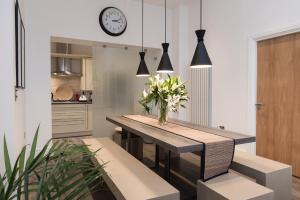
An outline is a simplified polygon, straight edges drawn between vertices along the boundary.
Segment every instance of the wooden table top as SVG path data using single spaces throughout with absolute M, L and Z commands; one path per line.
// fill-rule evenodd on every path
M 162 130 L 142 123 L 132 120 L 122 116 L 118 116 L 114 117 L 106 117 L 107 121 L 109 121 L 113 123 L 134 134 L 144 138 L 144 139 L 148 139 L 157 144 L 173 152 L 180 153 L 190 152 L 197 151 L 202 151 L 203 149 L 203 144 L 184 137 L 176 135 L 167 131 Z
M 195 124 L 189 122 L 171 119 L 168 120 L 168 121 L 176 124 L 191 128 L 205 132 L 210 133 L 224 137 L 233 139 L 234 140 L 236 145 L 249 143 L 256 142 L 256 137 L 251 135 L 243 134 L 231 131 L 223 130 L 211 127 L 207 127 Z
M 203 151 L 203 144 L 195 141 L 172 133 L 167 131 L 162 130 L 158 128 L 147 125 L 134 120 L 129 119 L 123 116 L 116 116 L 114 117 L 106 117 L 107 120 L 125 129 L 126 130 L 144 138 L 148 138 L 155 143 L 169 149 L 170 150 L 179 153 L 195 151 Z M 255 136 L 251 136 L 234 132 L 216 129 L 215 128 L 205 127 L 187 122 L 176 120 L 171 119 L 168 121 L 182 126 L 183 126 L 198 130 L 216 135 L 232 139 L 234 140 L 236 145 L 241 144 L 255 142 Z

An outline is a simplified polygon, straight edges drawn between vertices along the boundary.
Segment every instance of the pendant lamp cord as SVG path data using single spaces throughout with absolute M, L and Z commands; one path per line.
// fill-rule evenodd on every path
M 166 0 L 165 1 L 165 44 L 166 42 L 166 28 L 167 30 L 166 26 L 168 25 L 166 25 L 167 15 L 166 17 L 167 13 L 166 15 L 167 10 L 167 6 L 166 3 L 167 5 Z
M 202 0 L 200 0 L 200 29 L 202 29 Z
M 144 52 L 144 47 L 143 43 L 144 37 L 144 0 L 142 0 L 142 52 Z

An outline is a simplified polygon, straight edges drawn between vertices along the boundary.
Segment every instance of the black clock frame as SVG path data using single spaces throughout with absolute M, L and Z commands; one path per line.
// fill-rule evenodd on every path
M 127 26 L 127 20 L 125 14 L 119 9 L 115 7 L 107 7 L 105 8 L 101 11 L 101 12 L 99 16 L 99 23 L 101 27 L 104 32 L 111 36 L 115 36 L 114 37 L 122 35 L 126 30 Z M 107 30 L 104 25 L 102 21 L 102 17 L 104 13 L 107 9 L 111 9 L 112 8 L 119 10 L 123 15 L 124 15 L 126 20 L 126 24 L 124 30 L 122 32 L 118 33 L 113 33 Z

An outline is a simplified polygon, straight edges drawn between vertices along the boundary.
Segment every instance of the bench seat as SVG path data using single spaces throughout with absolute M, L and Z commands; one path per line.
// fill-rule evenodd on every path
M 257 183 L 269 188 L 274 191 L 274 200 L 290 200 L 292 191 L 292 170 L 291 166 L 258 156 L 245 152 L 236 149 L 231 167 L 232 169 L 251 178 L 255 179 Z
M 198 180 L 197 187 L 197 200 L 256 200 L 273 200 L 273 191 L 258 184 L 231 170 L 229 173 L 219 176 L 205 182 Z
M 88 139 L 83 139 L 83 141 L 87 146 L 88 144 L 91 151 L 95 151 L 101 148 L 101 150 L 97 153 L 96 158 L 99 163 L 103 163 L 108 162 L 104 169 L 107 174 L 103 177 L 105 182 L 111 190 L 114 195 L 118 200 L 122 199 L 135 200 L 144 200 L 148 199 L 155 200 L 180 200 L 180 192 L 163 179 L 152 171 L 110 139 L 108 138 L 90 138 Z

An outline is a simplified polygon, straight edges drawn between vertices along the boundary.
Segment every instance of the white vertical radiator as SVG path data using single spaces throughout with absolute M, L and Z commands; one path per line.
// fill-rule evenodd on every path
M 212 89 L 211 84 L 211 68 L 207 68 L 205 69 L 192 69 L 191 72 L 191 119 L 192 123 L 193 123 L 205 126 L 210 126 L 211 124 L 211 98 L 212 94 L 211 89 Z

